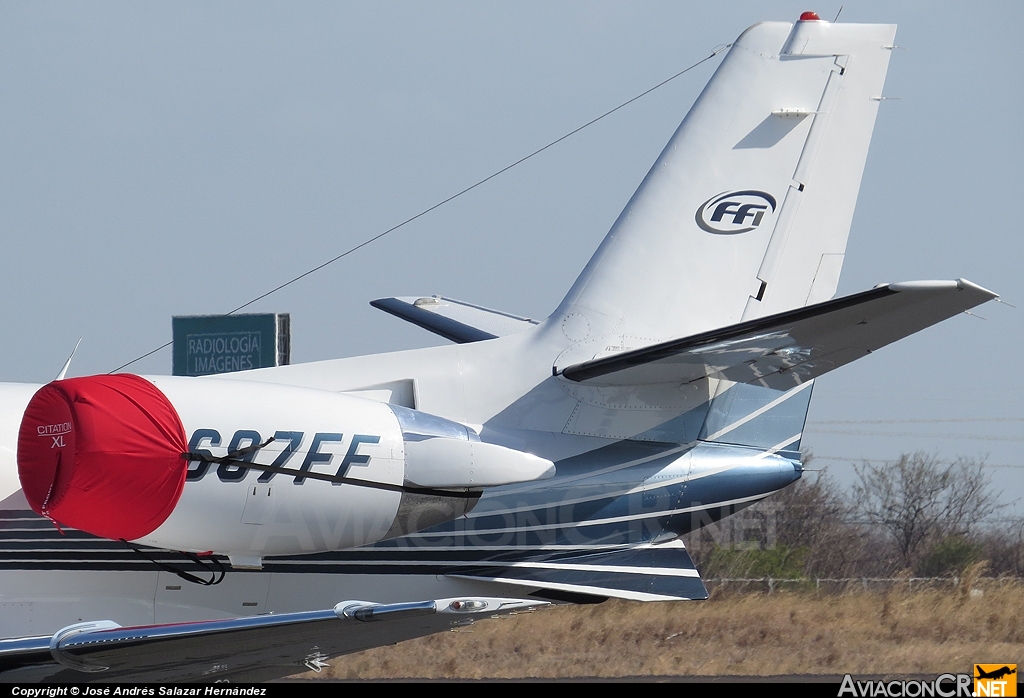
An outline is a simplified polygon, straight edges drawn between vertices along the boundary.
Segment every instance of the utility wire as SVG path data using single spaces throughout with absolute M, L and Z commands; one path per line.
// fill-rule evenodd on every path
M 843 464 L 856 466 L 862 463 L 875 463 L 894 464 L 897 459 L 843 457 L 835 456 L 812 454 L 812 461 L 824 460 L 837 462 Z M 980 465 L 985 468 L 997 468 L 1024 469 L 1024 464 L 1009 464 L 989 463 L 981 460 Z
M 961 417 L 963 418 L 915 419 L 862 420 L 834 420 L 808 421 L 807 426 L 830 425 L 865 424 L 884 425 L 899 423 L 919 423 L 923 424 L 942 423 L 983 422 L 987 423 L 996 422 L 1024 422 L 1024 417 Z
M 714 49 L 709 55 L 659 83 L 523 157 L 456 193 L 330 259 L 217 317 L 228 317 L 304 278 L 330 265 L 412 222 L 493 179 L 623 108 L 708 61 L 732 45 L 726 43 Z M 115 373 L 172 345 L 174 341 L 169 341 L 154 349 L 127 362 L 108 372 Z
M 938 433 L 900 432 L 862 429 L 863 430 L 825 429 L 819 429 L 814 428 L 805 430 L 808 435 L 829 434 L 867 436 L 879 436 L 895 438 L 924 438 L 933 439 L 938 438 L 983 441 L 1002 441 L 1019 442 L 1024 441 L 1024 437 L 1016 436 L 1006 436 L 975 434 L 947 433 Z

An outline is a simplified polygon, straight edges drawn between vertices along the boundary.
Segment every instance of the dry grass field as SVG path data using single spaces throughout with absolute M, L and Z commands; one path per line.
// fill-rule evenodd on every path
M 706 602 L 636 603 L 612 600 L 594 606 L 558 606 L 508 618 L 485 621 L 460 630 L 338 658 L 324 672 L 303 674 L 301 678 L 344 679 L 442 678 L 612 677 L 647 675 L 918 674 L 972 671 L 972 663 L 1024 663 L 1024 586 L 982 580 L 971 587 L 880 592 L 852 591 L 840 594 L 794 591 L 772 593 L 715 594 Z

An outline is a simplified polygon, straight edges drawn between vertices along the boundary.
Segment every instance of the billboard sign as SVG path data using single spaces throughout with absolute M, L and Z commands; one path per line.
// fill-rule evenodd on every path
M 287 313 L 243 314 L 227 316 L 177 316 L 172 318 L 173 348 L 173 375 L 198 376 L 240 371 L 288 364 L 290 359 L 290 317 Z

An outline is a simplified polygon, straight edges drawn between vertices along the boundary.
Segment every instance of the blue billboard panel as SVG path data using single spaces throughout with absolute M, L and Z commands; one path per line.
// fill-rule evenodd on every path
M 172 318 L 173 348 L 173 375 L 198 376 L 247 370 L 288 364 L 290 356 L 290 321 L 289 314 L 244 314 L 228 316 L 177 316 Z

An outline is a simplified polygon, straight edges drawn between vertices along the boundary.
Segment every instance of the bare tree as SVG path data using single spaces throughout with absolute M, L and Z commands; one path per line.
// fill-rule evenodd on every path
M 945 464 L 937 456 L 919 453 L 904 455 L 896 462 L 882 465 L 862 464 L 856 468 L 859 481 L 853 488 L 854 510 L 863 522 L 880 526 L 895 545 L 902 565 L 907 568 L 914 567 L 930 547 L 942 539 L 952 536 L 967 538 L 974 532 L 981 521 L 1000 508 L 981 461 L 962 458 Z
M 876 573 L 877 563 L 870 555 L 879 549 L 865 527 L 850 524 L 848 496 L 825 471 L 811 473 L 762 502 L 686 536 L 685 543 L 694 561 L 704 574 L 714 577 L 756 577 L 782 570 L 791 575 L 798 566 L 797 574 L 813 577 L 839 577 Z M 812 456 L 808 454 L 803 458 L 805 466 L 811 462 Z
M 769 500 L 779 511 L 776 527 L 778 544 L 806 550 L 805 575 L 828 577 L 854 575 L 863 571 L 870 547 L 868 537 L 862 528 L 848 524 L 851 517 L 848 498 L 825 470 L 812 475 L 805 475 L 800 481 L 776 494 Z M 805 465 L 811 461 L 811 456 L 806 456 Z
M 1007 575 L 1017 577 L 1024 577 L 1024 517 L 1003 521 L 1000 526 L 987 531 L 982 537 L 985 557 L 989 558 L 991 570 L 994 575 Z

